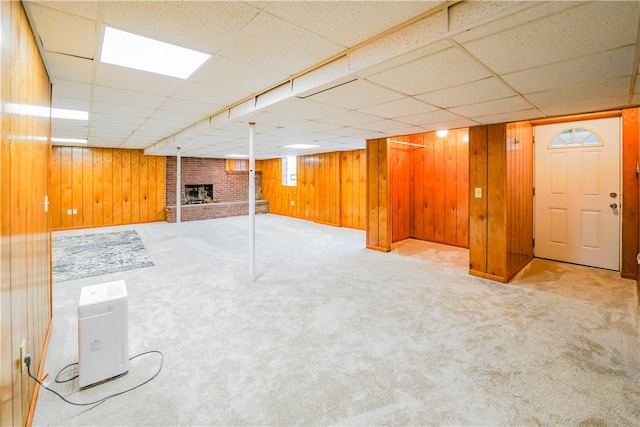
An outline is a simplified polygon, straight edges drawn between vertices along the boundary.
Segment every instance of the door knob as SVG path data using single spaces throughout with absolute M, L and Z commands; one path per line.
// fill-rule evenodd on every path
M 611 203 L 610 206 L 612 209 L 615 209 L 619 206 L 615 203 Z

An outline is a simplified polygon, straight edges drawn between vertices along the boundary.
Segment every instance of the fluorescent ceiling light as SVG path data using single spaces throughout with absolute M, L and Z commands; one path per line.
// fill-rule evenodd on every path
M 87 143 L 87 139 L 69 138 L 58 138 L 54 137 L 50 140 L 52 140 L 52 142 L 61 143 L 78 143 L 85 144 Z
M 291 145 L 287 145 L 283 147 L 285 148 L 304 149 L 311 148 L 315 148 L 319 147 L 319 145 L 303 144 L 295 144 Z
M 100 61 L 107 63 L 135 69 L 179 78 L 186 79 L 208 59 L 210 55 L 188 49 L 167 43 L 108 27 L 105 27 Z
M 64 119 L 81 120 L 88 121 L 88 112 L 84 111 L 53 108 L 42 106 L 23 104 L 17 104 L 9 103 L 7 105 L 9 113 L 12 114 L 41 117 L 63 118 Z
M 448 132 L 448 130 L 438 130 L 436 133 L 438 137 L 443 137 L 447 136 Z
M 249 156 L 250 155 L 242 154 L 231 154 L 224 156 L 227 158 L 248 158 Z

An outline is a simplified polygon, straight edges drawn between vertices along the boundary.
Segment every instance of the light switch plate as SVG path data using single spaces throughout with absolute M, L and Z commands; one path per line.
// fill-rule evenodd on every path
M 482 188 L 475 188 L 475 198 L 482 198 Z

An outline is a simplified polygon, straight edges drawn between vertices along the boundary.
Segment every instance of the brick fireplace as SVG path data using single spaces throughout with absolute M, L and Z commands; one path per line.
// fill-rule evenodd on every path
M 248 215 L 248 199 L 249 171 L 226 171 L 226 159 L 214 159 L 183 157 L 181 161 L 181 221 L 187 221 L 244 215 Z M 176 222 L 176 157 L 166 157 L 166 216 L 168 222 Z M 261 172 L 256 172 L 256 213 L 269 213 L 269 202 L 262 199 L 262 177 Z M 184 186 L 188 186 L 186 194 Z

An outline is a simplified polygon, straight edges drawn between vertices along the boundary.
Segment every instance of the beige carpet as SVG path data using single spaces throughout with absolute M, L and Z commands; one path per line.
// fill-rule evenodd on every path
M 54 322 L 45 368 L 53 374 L 77 358 L 77 305 L 81 286 L 124 278 L 129 292 L 129 354 L 158 349 L 164 353 L 164 368 L 158 377 L 143 387 L 90 408 L 70 406 L 45 390 L 40 393 L 33 425 L 587 425 L 640 425 L 640 329 L 634 281 L 620 279 L 617 273 L 535 259 L 512 284 L 500 284 L 469 276 L 467 250 L 411 240 L 396 244 L 390 254 L 364 249 L 366 233 L 273 215 L 257 216 L 256 283 L 248 285 L 248 217 L 182 223 L 182 238 L 175 238 L 176 224 L 158 223 L 113 228 L 108 231 L 136 229 L 152 258 L 153 267 L 64 282 L 54 285 Z M 53 386 L 72 401 L 87 402 L 122 390 L 148 378 L 157 369 L 159 358 L 152 354 L 132 361 L 129 375 L 80 392 L 75 381 Z M 88 234 L 93 231 L 71 231 L 64 234 Z

